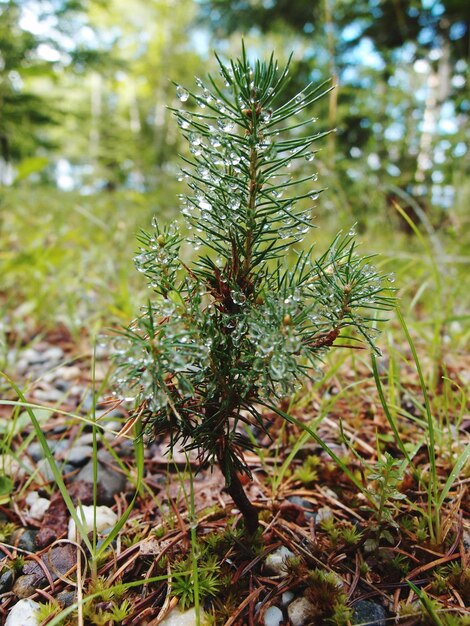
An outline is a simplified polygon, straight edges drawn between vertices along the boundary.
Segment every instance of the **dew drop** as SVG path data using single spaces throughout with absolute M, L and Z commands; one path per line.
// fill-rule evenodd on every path
M 217 120 L 217 124 L 222 131 L 228 132 L 232 131 L 234 127 L 234 123 L 231 121 L 226 119 L 220 118 Z
M 272 116 L 272 111 L 268 110 L 269 111 L 264 111 L 261 116 L 262 121 L 266 123 L 269 122 Z
M 189 138 L 190 141 L 193 145 L 198 146 L 196 145 L 201 145 L 202 141 L 202 136 L 197 133 L 190 133 Z
M 188 100 L 189 96 L 189 95 L 188 91 L 181 86 L 179 85 L 176 89 L 176 94 L 178 98 L 181 102 L 184 102 Z

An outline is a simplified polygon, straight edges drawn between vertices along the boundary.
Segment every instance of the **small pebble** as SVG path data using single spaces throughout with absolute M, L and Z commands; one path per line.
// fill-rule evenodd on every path
M 79 519 L 84 519 L 84 524 L 88 533 L 89 532 L 93 531 L 95 521 L 96 523 L 96 531 L 99 532 L 110 527 L 114 527 L 118 520 L 118 515 L 107 506 L 97 506 L 96 509 L 96 517 L 94 512 L 95 507 L 91 506 L 83 506 L 76 509 Z M 76 527 L 73 518 L 70 517 L 68 531 L 68 539 L 72 541 L 76 541 Z
M 333 514 L 331 509 L 329 508 L 331 507 L 324 506 L 326 507 L 321 507 L 318 511 L 316 515 L 316 523 L 319 524 L 323 521 L 333 518 Z
M 110 346 L 108 345 L 97 345 L 95 349 L 94 355 L 97 361 L 98 360 L 102 360 L 106 359 L 110 356 L 111 352 Z
M 291 591 L 286 591 L 282 594 L 281 598 L 282 604 L 283 606 L 287 606 L 294 598 L 295 597 L 293 592 Z
M 69 386 L 69 383 L 63 380 L 59 380 L 61 379 L 57 380 L 54 383 L 55 388 L 62 393 L 64 393 L 68 390 Z
M 292 496 L 288 498 L 288 501 L 295 505 L 303 508 L 304 510 L 305 519 L 308 520 L 315 517 L 314 508 L 313 504 L 309 501 L 299 496 Z
M 265 563 L 265 567 L 267 571 L 273 574 L 280 576 L 284 576 L 287 574 L 286 561 L 290 558 L 294 557 L 294 553 L 284 546 L 282 546 L 269 554 L 266 558 Z
M 86 396 L 82 399 L 81 404 L 81 408 L 82 412 L 87 412 L 91 410 L 93 406 L 93 405 L 95 401 L 95 408 L 98 401 L 97 397 L 94 400 L 94 396 L 91 392 L 87 392 Z
M 38 401 L 46 403 L 55 403 L 59 402 L 64 398 L 64 393 L 53 387 L 51 387 L 47 389 L 37 389 L 33 391 L 34 398 Z
M 116 469 L 114 464 L 110 466 L 97 462 L 98 488 L 98 504 L 110 505 L 114 504 L 114 495 L 118 494 L 124 491 L 127 481 L 126 476 Z M 75 477 L 74 475 L 73 481 L 83 481 L 87 483 L 94 483 L 94 467 L 95 459 L 90 459 Z
M 352 623 L 370 626 L 386 626 L 387 620 L 387 615 L 384 607 L 376 602 L 364 600 L 361 600 L 354 605 Z
M 71 396 L 76 396 L 80 397 L 83 395 L 84 391 L 84 387 L 80 385 L 74 385 L 70 388 L 69 392 Z
M 10 477 L 14 479 L 20 479 L 24 477 L 27 471 L 32 472 L 33 470 L 27 460 L 23 460 L 20 462 L 11 455 L 9 454 L 2 454 L 0 457 L 0 466 L 3 474 Z
M 60 347 L 56 346 L 52 346 L 44 351 L 43 353 L 43 357 L 48 361 L 59 361 L 64 357 L 64 353 L 62 349 Z
M 29 363 L 26 359 L 22 358 L 21 358 L 16 361 L 16 363 L 15 368 L 18 375 L 21 376 L 26 375 L 29 369 Z
M 278 607 L 274 606 L 270 606 L 266 611 L 264 615 L 264 626 L 278 626 L 282 623 L 283 619 L 283 613 Z
M 302 596 L 291 602 L 288 607 L 288 615 L 292 626 L 303 626 L 312 623 L 313 612 L 315 608 L 311 602 Z
M 57 455 L 63 450 L 70 446 L 70 442 L 69 439 L 55 440 L 57 439 L 51 439 L 47 441 L 50 451 L 55 455 Z M 34 461 L 38 462 L 40 459 L 44 458 L 44 454 L 43 449 L 40 443 L 34 440 L 28 447 L 28 453 Z
M 38 577 L 33 574 L 26 574 L 18 577 L 13 586 L 12 590 L 15 595 L 19 598 L 28 598 L 33 595 L 36 591 L 38 581 Z M 11 622 L 17 626 L 23 622 Z
M 81 434 L 75 441 L 74 444 L 76 446 L 83 446 L 90 445 L 92 444 L 94 439 L 92 431 L 91 432 Z
M 8 616 L 5 622 L 4 626 L 37 626 L 38 622 L 36 618 L 36 615 L 40 605 L 32 599 L 20 599 L 10 610 Z
M 71 591 L 61 591 L 63 592 L 58 593 L 56 597 L 57 600 L 62 607 L 65 608 L 70 606 L 75 602 L 77 598 L 75 592 Z
M 34 519 L 40 521 L 44 516 L 50 505 L 50 500 L 40 497 L 38 493 L 33 491 L 34 492 L 30 492 L 26 498 L 26 502 L 29 507 L 29 516 Z
M 53 472 L 49 461 L 45 458 L 38 460 L 37 469 L 43 478 L 45 482 L 52 482 L 55 480 Z
M 196 613 L 195 607 L 183 612 L 176 606 L 165 619 L 161 623 L 160 621 L 160 626 L 197 626 Z M 200 625 L 204 626 L 207 622 L 205 618 L 204 613 L 201 608 L 200 613 Z
M 47 361 L 47 357 L 45 357 L 43 352 L 39 352 L 33 348 L 30 348 L 22 352 L 21 361 L 29 365 L 33 365 L 42 364 Z
M 69 366 L 63 366 L 59 368 L 56 372 L 56 378 L 61 379 L 68 382 L 77 379 L 79 379 L 81 375 L 81 371 L 79 367 L 75 365 L 71 365 Z
M 0 595 L 9 592 L 13 584 L 15 576 L 13 569 L 9 569 L 4 572 L 0 577 Z
M 37 530 L 28 529 L 23 531 L 24 532 L 19 531 L 21 534 L 18 539 L 14 539 L 14 542 L 20 550 L 33 553 L 37 551 L 38 549 L 35 543 L 35 539 L 38 532 Z
M 81 466 L 85 464 L 92 456 L 93 452 L 93 448 L 88 445 L 78 445 L 74 446 L 68 450 L 61 452 L 59 459 L 67 461 L 70 464 L 74 466 Z
M 332 498 L 333 500 L 337 500 L 338 496 L 335 492 L 335 491 L 326 486 L 325 485 L 322 489 L 323 493 L 328 497 Z M 345 455 L 347 452 L 347 450 L 345 450 L 344 454 L 341 456 L 345 456 Z

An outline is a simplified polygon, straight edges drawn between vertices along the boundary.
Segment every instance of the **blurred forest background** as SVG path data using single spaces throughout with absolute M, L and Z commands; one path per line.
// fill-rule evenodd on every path
M 273 50 L 281 62 L 293 51 L 292 90 L 330 78 L 338 86 L 314 113 L 318 130 L 336 128 L 316 157 L 320 186 L 328 188 L 315 210 L 320 225 L 324 219 L 335 228 L 356 223 L 359 232 L 388 229 L 391 235 L 409 227 L 395 209 L 396 203 L 429 234 L 438 231 L 453 239 L 457 248 L 468 225 L 465 208 L 470 200 L 468 141 L 470 100 L 467 81 L 470 49 L 468 0 L 97 0 L 0 0 L 0 226 L 2 230 L 3 304 L 21 294 L 19 317 L 52 307 L 80 325 L 80 312 L 76 301 L 65 302 L 64 295 L 78 290 L 71 274 L 60 276 L 68 262 L 73 265 L 86 300 L 95 301 L 97 292 L 115 292 L 107 310 L 123 320 L 133 311 L 127 291 L 135 231 L 148 226 L 153 213 L 172 218 L 178 211 L 178 195 L 185 187 L 178 179 L 178 154 L 187 149 L 169 107 L 179 106 L 173 83 L 194 87 L 195 76 L 203 77 L 214 67 L 213 49 L 225 58 L 239 54 L 242 36 L 252 56 L 266 57 Z M 38 296 L 38 285 L 53 275 L 58 286 Z M 91 240 L 103 256 L 82 254 Z M 69 257 L 67 250 L 75 247 L 76 253 Z M 386 249 L 395 246 L 388 237 Z

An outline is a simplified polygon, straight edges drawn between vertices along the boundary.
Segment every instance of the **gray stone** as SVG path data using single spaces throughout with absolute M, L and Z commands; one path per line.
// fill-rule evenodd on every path
M 114 504 L 114 495 L 118 494 L 124 491 L 126 484 L 126 478 L 116 466 L 110 466 L 97 462 L 98 494 L 98 500 L 97 504 L 102 505 L 110 505 Z M 94 461 L 90 460 L 72 480 L 75 481 L 83 481 L 89 483 L 94 483 Z
M 66 608 L 70 606 L 76 602 L 76 596 L 75 592 L 71 591 L 63 591 L 59 593 L 58 593 L 56 597 L 56 598 L 60 605 L 64 608 Z
M 265 563 L 265 567 L 268 572 L 275 575 L 282 576 L 287 575 L 286 561 L 290 558 L 294 557 L 294 553 L 284 546 L 281 546 L 276 550 L 270 553 L 266 558 Z
M 63 380 L 59 379 L 58 379 L 54 381 L 54 386 L 59 392 L 64 393 L 68 390 L 69 386 L 70 386 L 69 383 Z
M 113 510 L 106 506 L 88 506 L 82 505 L 76 508 L 77 515 L 81 520 L 83 525 L 86 529 L 87 533 L 96 529 L 97 532 L 103 531 L 106 534 L 110 534 L 109 533 L 118 521 L 118 516 Z M 73 518 L 70 518 L 68 528 L 68 538 L 71 542 L 76 540 L 76 526 Z
M 74 445 L 77 446 L 82 446 L 91 445 L 93 442 L 94 438 L 93 433 L 89 432 L 88 433 L 84 433 L 82 434 L 75 440 Z
M 331 508 L 327 506 L 323 507 L 321 507 L 318 511 L 316 515 L 316 523 L 319 524 L 323 521 L 333 518 L 333 514 Z
M 383 606 L 374 602 L 365 600 L 361 600 L 354 605 L 352 623 L 370 626 L 386 626 L 387 614 Z
M 70 388 L 69 393 L 71 396 L 80 397 L 84 394 L 84 386 L 75 384 Z
M 33 574 L 27 574 L 19 577 L 15 582 L 12 589 L 13 593 L 19 598 L 28 598 L 33 595 L 36 591 L 38 581 L 38 577 Z
M 60 379 L 67 382 L 71 381 L 75 379 L 79 379 L 81 375 L 81 369 L 76 365 L 67 365 L 61 367 L 56 370 L 56 379 Z
M 74 466 L 81 466 L 85 464 L 91 457 L 93 453 L 93 447 L 86 445 L 78 445 L 74 446 L 68 450 L 61 452 L 60 457 L 61 460 L 64 460 L 68 463 Z
M 305 519 L 308 520 L 315 517 L 314 508 L 313 504 L 304 498 L 297 496 L 292 496 L 288 498 L 288 501 L 297 506 L 301 507 L 304 511 Z
M 29 369 L 29 363 L 26 359 L 22 358 L 21 358 L 16 361 L 16 366 L 15 364 L 17 374 L 21 376 L 27 374 L 27 373 Z
M 80 407 L 83 412 L 87 412 L 91 410 L 93 406 L 93 393 L 92 393 L 88 391 L 86 395 L 82 400 L 81 405 Z M 97 403 L 99 399 L 95 399 L 95 403 Z M 95 407 L 96 409 L 96 404 Z
M 46 403 L 55 403 L 59 402 L 63 399 L 64 393 L 53 387 L 50 387 L 46 389 L 37 389 L 33 391 L 34 398 L 38 401 Z
M 35 544 L 35 538 L 37 534 L 38 530 L 31 530 L 29 529 L 22 532 L 17 541 L 16 544 L 19 549 L 29 552 L 36 552 L 38 548 Z
M 283 614 L 281 610 L 275 606 L 270 606 L 266 611 L 264 615 L 264 626 L 278 626 L 282 623 L 283 619 Z
M 183 612 L 178 606 L 172 610 L 164 620 L 160 622 L 160 626 L 197 626 L 197 621 L 196 610 L 193 608 Z M 199 623 L 203 626 L 207 623 L 203 610 L 200 609 Z
M 315 608 L 310 601 L 303 597 L 301 597 L 291 602 L 288 607 L 288 615 L 292 626 L 303 626 L 312 623 L 312 616 Z
M 4 572 L 0 577 L 0 595 L 10 591 L 14 581 L 15 576 L 14 571 L 11 569 Z
M 51 431 L 51 433 L 56 434 L 61 434 L 68 431 L 69 429 L 69 427 L 65 424 L 60 424 L 58 425 L 53 427 Z
M 31 443 L 28 447 L 28 453 L 35 462 L 37 462 L 44 458 L 43 448 L 40 443 L 35 441 Z M 57 454 L 66 448 L 70 445 L 69 439 L 58 440 L 52 439 L 47 441 L 50 450 L 53 454 Z
M 106 343 L 106 344 L 97 344 L 94 353 L 96 360 L 104 360 L 110 357 L 111 353 L 111 346 Z
M 42 566 L 35 560 L 27 561 L 23 569 L 25 575 L 33 576 L 36 582 L 36 586 L 40 586 L 47 583 L 47 579 L 44 572 L 44 565 L 49 572 L 50 577 L 53 581 L 67 574 L 75 568 L 76 564 L 76 548 L 70 544 L 63 543 L 42 554 L 41 556 Z
M 37 469 L 43 478 L 45 482 L 53 482 L 55 479 L 49 461 L 44 458 L 38 461 L 37 465 Z
M 282 594 L 281 598 L 282 604 L 283 606 L 287 606 L 294 598 L 295 597 L 293 592 L 291 591 L 286 591 Z
M 19 600 L 10 610 L 4 626 L 37 626 L 38 622 L 36 616 L 38 610 L 41 605 L 35 601 L 28 598 Z
M 62 349 L 60 347 L 56 346 L 51 346 L 43 352 L 43 356 L 46 360 L 47 361 L 58 362 L 64 357 L 64 353 Z
M 26 502 L 29 507 L 29 516 L 34 519 L 38 520 L 42 520 L 44 516 L 50 505 L 50 500 L 40 497 L 38 492 L 32 491 L 26 496 Z
M 104 464 L 105 465 L 111 465 L 116 463 L 115 459 L 111 453 L 106 449 L 105 448 L 101 448 L 97 453 L 97 457 L 100 463 Z
M 21 362 L 25 361 L 28 365 L 36 365 L 45 363 L 47 361 L 47 357 L 44 354 L 44 352 L 39 352 L 33 348 L 29 348 L 22 353 L 21 358 Z

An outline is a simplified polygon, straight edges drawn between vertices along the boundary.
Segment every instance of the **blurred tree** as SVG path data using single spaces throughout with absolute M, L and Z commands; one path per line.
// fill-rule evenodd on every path
M 20 9 L 14 1 L 0 4 L 0 182 L 7 182 L 11 175 L 11 163 L 33 152 L 38 145 L 47 145 L 47 141 L 41 136 L 41 130 L 45 125 L 53 123 L 55 120 L 45 99 L 24 88 L 24 82 L 28 76 L 49 71 L 48 64 L 34 56 L 40 43 L 32 34 L 20 28 Z
M 72 165 L 79 179 L 91 188 L 105 188 L 111 190 L 122 185 L 143 190 L 155 188 L 165 174 L 177 152 L 177 135 L 172 117 L 166 107 L 175 103 L 175 89 L 170 80 L 187 81 L 200 71 L 203 62 L 194 49 L 190 29 L 195 8 L 192 0 L 133 0 L 131 8 L 127 0 L 110 0 L 91 5 L 87 15 L 88 23 L 93 29 L 95 50 L 104 55 L 106 62 L 94 65 L 90 70 L 71 76 L 60 84 L 60 97 L 67 112 L 62 126 L 57 132 L 74 138 L 64 146 L 63 155 Z
M 316 0 L 308 4 L 302 0 L 238 0 L 228 3 L 221 0 L 200 0 L 202 19 L 211 24 L 217 37 L 237 32 L 294 33 L 303 43 L 302 58 L 298 65 L 300 82 L 305 81 L 305 72 L 315 81 L 320 73 L 330 74 L 341 86 L 330 98 L 330 126 L 338 126 L 341 149 L 335 154 L 334 138 L 330 143 L 330 159 L 322 159 L 337 176 L 337 180 L 347 180 L 348 194 L 338 194 L 341 204 L 351 207 L 359 221 L 364 220 L 364 183 L 369 190 L 371 181 L 377 182 L 391 200 L 399 192 L 424 204 L 430 200 L 446 210 L 452 202 L 452 182 L 455 161 L 465 153 L 466 118 L 470 104 L 465 90 L 469 48 L 469 21 L 468 0 L 356 0 Z
M 0 183 L 11 182 L 13 177 L 13 164 L 26 174 L 47 165 L 48 158 L 38 158 L 38 154 L 46 155 L 55 145 L 50 129 L 60 121 L 60 106 L 51 96 L 51 90 L 46 86 L 56 83 L 63 72 L 96 60 L 95 53 L 77 37 L 77 28 L 84 25 L 85 3 L 77 0 L 55 0 L 45 3 L 29 0 L 0 0 Z

